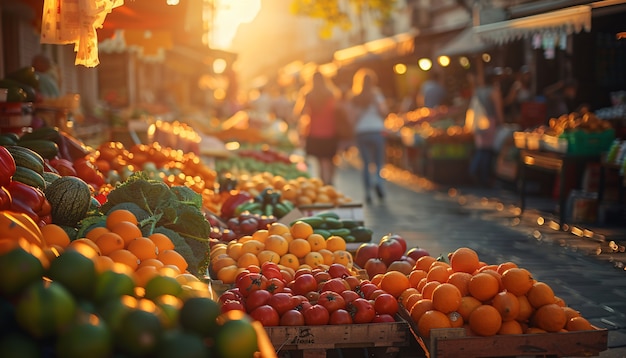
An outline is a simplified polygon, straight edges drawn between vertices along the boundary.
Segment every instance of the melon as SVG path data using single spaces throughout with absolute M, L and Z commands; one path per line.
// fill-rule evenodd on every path
M 87 183 L 78 177 L 70 176 L 64 176 L 57 179 L 45 188 L 44 193 L 51 206 L 51 216 L 53 224 L 76 227 L 77 223 L 86 216 L 91 204 L 91 192 Z

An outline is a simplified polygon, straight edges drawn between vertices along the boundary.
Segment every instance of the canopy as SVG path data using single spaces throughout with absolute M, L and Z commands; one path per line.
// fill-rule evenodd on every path
M 408 32 L 367 42 L 363 44 L 339 50 L 334 53 L 333 58 L 333 62 L 338 66 L 343 66 L 351 64 L 360 60 L 365 60 L 371 58 L 384 58 L 398 56 L 404 56 L 412 53 L 414 49 L 415 32 L 410 31 Z
M 486 42 L 477 35 L 474 27 L 469 27 L 461 32 L 454 38 L 439 49 L 435 51 L 435 56 L 450 56 L 467 55 L 479 53 L 489 50 L 492 46 L 492 44 Z
M 541 14 L 488 24 L 478 26 L 474 27 L 475 33 L 482 39 L 489 42 L 497 44 L 501 44 L 513 41 L 522 38 L 526 38 L 536 34 L 551 33 L 558 36 L 564 34 L 568 35 L 582 31 L 583 29 L 587 32 L 591 30 L 591 6 L 587 5 L 580 5 Z

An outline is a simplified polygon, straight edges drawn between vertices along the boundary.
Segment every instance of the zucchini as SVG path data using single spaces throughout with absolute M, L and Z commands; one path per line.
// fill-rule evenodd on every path
M 24 133 L 19 140 L 18 143 L 22 141 L 37 140 L 47 140 L 57 142 L 61 139 L 61 135 L 57 129 L 52 127 L 45 126 L 43 127 L 37 128 L 30 132 Z
M 358 242 L 370 242 L 372 238 L 373 234 L 372 230 L 363 226 L 358 226 L 351 229 L 350 230 L 350 235 L 354 236 L 357 243 Z
M 58 145 L 54 142 L 49 140 L 39 139 L 32 140 L 19 140 L 18 145 L 23 147 L 28 148 L 38 153 L 42 158 L 47 159 L 52 159 L 59 154 L 59 149 Z
M 342 222 L 340 220 L 333 217 L 324 217 L 324 222 L 325 226 L 329 229 L 340 229 L 344 227 Z

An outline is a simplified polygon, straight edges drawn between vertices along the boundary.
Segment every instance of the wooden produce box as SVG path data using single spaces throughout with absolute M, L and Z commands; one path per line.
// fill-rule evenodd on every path
M 332 349 L 382 347 L 404 347 L 409 345 L 411 339 L 407 321 L 396 315 L 396 322 L 361 324 L 308 326 L 283 326 L 265 327 L 270 340 L 277 352 L 284 351 L 297 350 L 305 352 L 304 356 L 310 356 L 321 357 L 325 356 L 325 350 Z
M 424 339 L 418 335 L 417 324 L 408 318 L 410 332 L 422 347 L 429 358 L 451 358 L 462 357 L 466 358 L 479 357 L 513 357 L 524 356 L 581 357 L 598 356 L 601 351 L 607 350 L 608 336 L 608 329 L 598 329 L 591 331 L 577 331 L 558 333 L 550 333 L 511 335 L 498 335 L 486 337 L 474 336 L 466 336 L 465 328 L 435 329 L 431 330 L 431 339 Z M 401 314 L 404 318 L 408 313 L 405 309 L 401 309 Z

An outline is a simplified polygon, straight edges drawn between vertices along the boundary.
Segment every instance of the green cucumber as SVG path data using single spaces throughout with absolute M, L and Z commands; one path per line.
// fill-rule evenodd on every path
M 358 226 L 351 229 L 350 230 L 350 235 L 354 236 L 356 240 L 356 242 L 370 242 L 372 238 L 373 234 L 372 230 L 363 226 Z
M 351 234 L 351 230 L 346 228 L 340 228 L 338 229 L 329 229 L 328 231 L 330 232 L 332 236 L 339 236 L 343 237 L 347 236 Z
M 20 166 L 16 166 L 16 170 L 13 175 L 12 180 L 13 180 L 44 190 L 47 185 L 42 175 L 38 173 L 31 169 L 24 167 Z
M 322 228 L 324 224 L 324 218 L 322 217 L 314 216 L 311 216 L 307 217 L 303 217 L 296 220 L 289 225 L 291 226 L 297 221 L 302 221 L 308 224 L 314 229 Z
M 41 157 L 45 159 L 51 159 L 58 155 L 59 151 L 59 147 L 55 142 L 48 140 L 38 139 L 33 140 L 19 140 L 18 145 L 23 147 L 28 148 L 40 154 Z
M 326 218 L 328 218 L 339 219 L 339 215 L 335 212 L 331 211 L 323 211 L 325 212 L 320 212 L 314 215 L 321 217 Z
M 323 229 L 314 229 L 313 232 L 314 234 L 318 234 L 325 238 L 323 239 L 328 239 L 331 235 L 330 231 Z
M 348 219 L 340 219 L 344 228 L 346 228 L 351 229 L 356 227 L 362 225 L 359 221 Z
M 328 229 L 340 229 L 344 227 L 342 222 L 340 220 L 333 217 L 324 217 L 324 221 L 325 225 Z
M 18 144 L 22 141 L 37 140 L 47 140 L 57 142 L 61 139 L 61 135 L 57 128 L 45 126 L 35 129 L 31 132 L 24 133 L 19 139 Z

